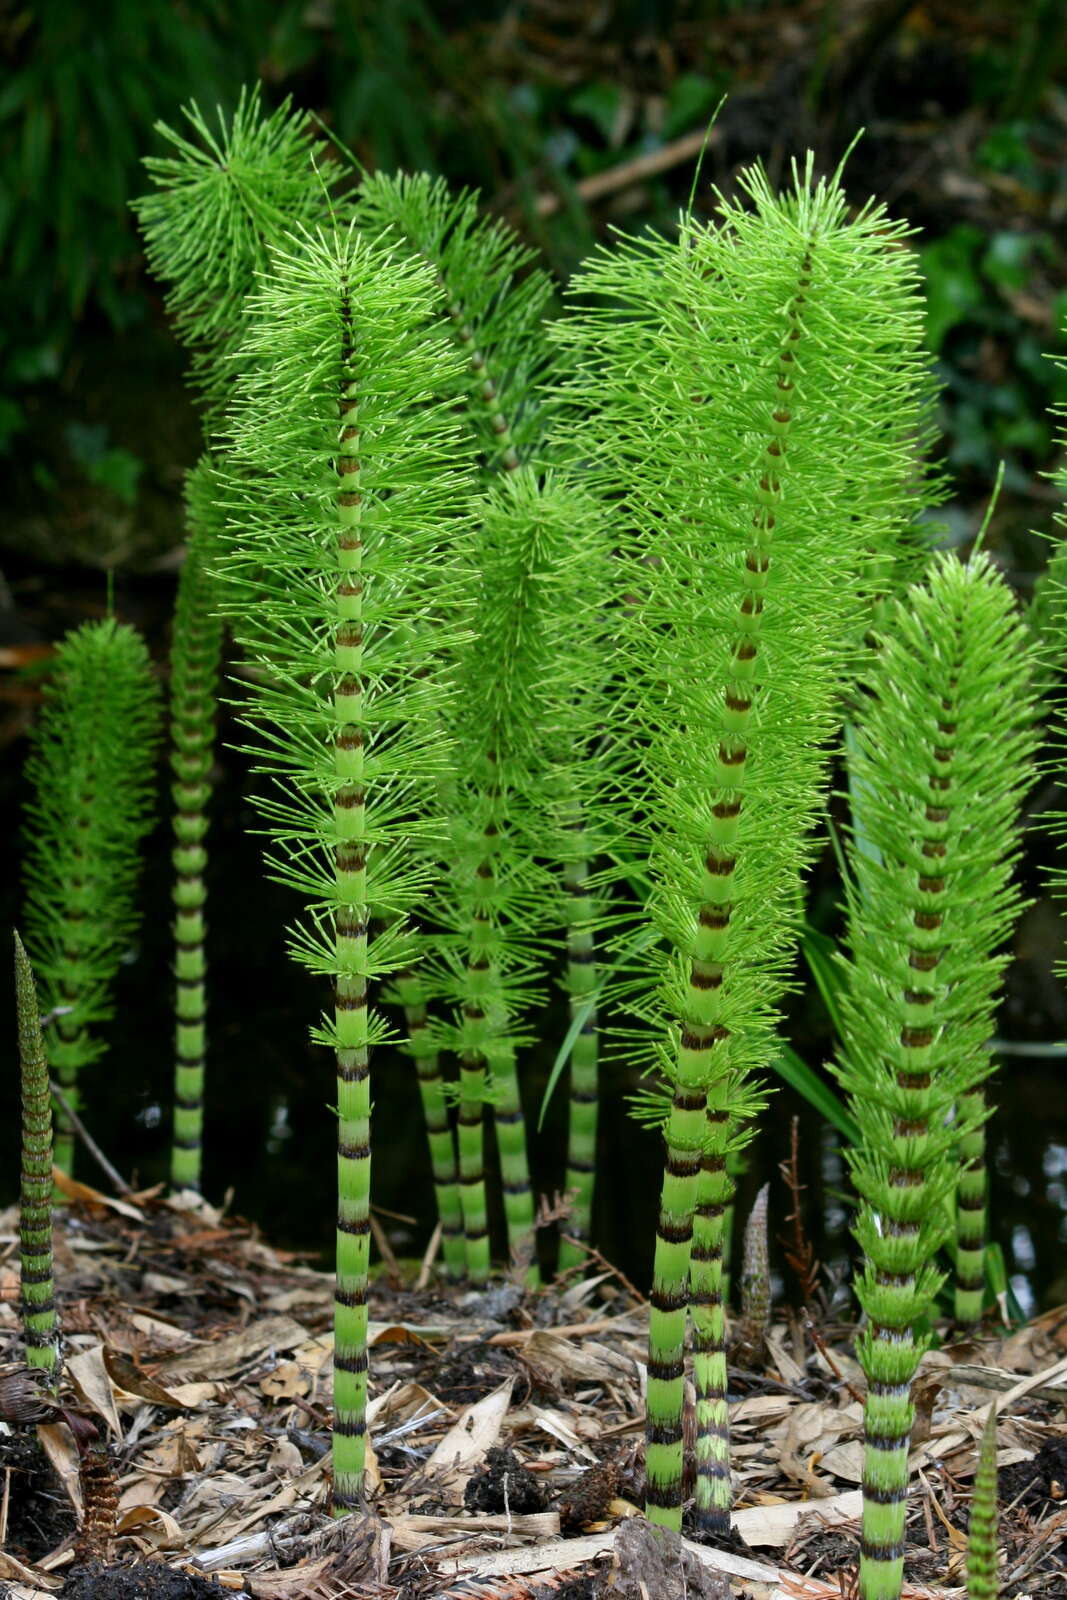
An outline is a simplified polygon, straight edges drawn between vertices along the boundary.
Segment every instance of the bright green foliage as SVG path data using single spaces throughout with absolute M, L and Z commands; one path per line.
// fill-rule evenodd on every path
M 463 688 L 457 711 L 456 736 L 471 758 L 464 769 L 469 779 L 452 790 L 453 838 L 461 855 L 450 860 L 456 892 L 445 923 L 465 951 L 461 992 L 446 984 L 466 1018 L 462 1036 L 449 1039 L 462 1055 L 458 1123 L 469 1271 L 478 1280 L 488 1272 L 483 1146 L 483 1099 L 492 1101 L 501 1154 L 509 1235 L 529 1235 L 533 1215 L 513 1039 L 507 1039 L 508 1005 L 498 986 L 505 967 L 522 965 L 531 900 L 501 888 L 496 875 L 512 870 L 499 854 L 502 832 L 512 839 L 505 852 L 548 850 L 544 817 L 523 846 L 514 841 L 515 824 L 502 818 L 513 805 L 530 809 L 547 767 L 550 729 L 541 730 L 538 750 L 504 773 L 495 765 L 486 772 L 498 733 L 499 704 L 534 680 L 527 656 L 510 660 L 480 643 L 460 671 Z M 531 253 L 505 224 L 480 216 L 475 194 L 452 195 L 446 184 L 423 175 L 376 176 L 364 180 L 356 202 L 357 220 L 371 231 L 389 229 L 432 267 L 443 289 L 452 337 L 464 360 L 459 393 L 480 456 L 483 482 L 488 486 L 543 452 L 544 409 L 534 391 L 549 361 L 542 323 L 552 289 L 544 272 L 530 269 Z M 559 586 L 543 563 L 561 558 L 562 547 L 538 547 L 538 519 L 559 519 L 563 488 L 554 482 L 543 512 L 536 482 L 529 478 L 521 491 L 493 502 L 481 544 L 479 612 L 491 596 L 490 637 L 498 643 L 503 620 L 523 611 L 530 560 L 536 581 Z M 594 976 L 587 896 L 580 901 L 573 888 L 586 869 L 571 836 L 567 856 L 567 920 L 575 923 L 572 995 Z M 584 1152 L 595 1132 L 595 1024 L 588 1021 L 577 1056 L 584 1091 L 578 1134 Z M 548 668 L 558 681 L 557 706 L 576 683 L 577 652 L 571 647 Z M 419 1076 L 429 1125 L 440 1090 L 422 1057 Z M 581 636 L 587 608 L 571 615 L 578 651 L 592 639 Z M 582 1179 L 584 1223 L 587 1228 L 591 1166 Z M 589 507 L 574 506 L 575 532 L 587 525 Z M 565 629 L 556 625 L 555 648 L 563 650 Z M 552 897 L 546 880 L 536 898 Z
M 571 846 L 566 825 L 589 792 L 592 769 L 584 759 L 593 730 L 592 697 L 602 678 L 603 625 L 597 610 L 606 592 L 609 552 L 600 507 L 563 478 L 519 467 L 486 493 L 478 542 L 477 638 L 458 660 L 454 721 L 457 776 L 446 797 L 451 822 L 448 886 L 434 912 L 446 935 L 430 986 L 456 1008 L 454 1021 L 437 1025 L 439 1042 L 459 1055 L 461 1066 L 459 1117 L 461 1194 L 476 1207 L 467 1222 L 471 1275 L 483 1276 L 488 1263 L 478 1232 L 484 1203 L 476 1192 L 483 1099 L 494 1103 L 511 1243 L 531 1231 L 533 1218 L 514 1054 L 524 1037 L 520 1020 L 549 930 L 565 921 L 558 882 L 535 857 L 566 861 Z
M 652 1297 L 648 1398 L 648 1515 L 677 1528 L 681 1508 L 683 1347 L 694 1218 L 699 1209 L 691 1285 L 698 1344 L 698 1510 L 706 1526 L 728 1526 L 729 1483 L 721 1281 L 723 1212 L 731 1193 L 726 1157 L 746 1136 L 742 1121 L 754 1105 L 749 1076 L 776 1054 L 775 1021 L 795 942 L 799 871 L 810 857 L 809 829 L 821 810 L 825 757 L 849 643 L 863 631 L 863 571 L 891 558 L 907 514 L 900 489 L 913 474 L 912 435 L 923 414 L 920 304 L 901 228 L 870 207 L 849 223 L 839 183 L 812 185 L 809 166 L 786 198 L 776 198 L 758 170 L 743 181 L 753 205 L 723 203 L 717 227 L 684 218 L 679 243 L 637 239 L 594 258 L 575 288 L 610 302 L 555 329 L 579 366 L 573 393 L 594 416 L 574 440 L 606 491 L 619 499 L 621 658 L 641 735 L 645 816 L 638 835 L 654 880 L 649 914 L 661 940 L 634 985 L 633 1006 L 652 1028 L 652 1062 L 673 1085 Z
M 22 1140 L 21 1147 L 20 1243 L 22 1315 L 27 1365 L 42 1369 L 53 1386 L 58 1376 L 58 1330 L 54 1294 L 51 1193 L 52 1189 L 52 1121 L 48 1066 L 42 1036 L 36 986 L 29 960 L 17 932 L 14 936 L 16 993 L 21 1081 Z
M 980 1444 L 977 1470 L 974 1479 L 970 1511 L 967 1551 L 967 1600 L 998 1600 L 999 1588 L 997 1577 L 997 1513 L 996 1408 L 991 1406 Z
M 464 359 L 459 392 L 465 396 L 468 421 L 477 440 L 486 482 L 501 470 L 510 471 L 539 453 L 544 416 L 534 388 L 546 365 L 547 351 L 542 324 L 553 289 L 544 270 L 529 268 L 534 255 L 503 222 L 480 215 L 476 193 L 453 194 L 444 181 L 423 174 L 387 176 L 379 173 L 365 179 L 355 200 L 355 220 L 370 233 L 397 236 L 434 270 L 443 292 L 453 338 Z
M 206 845 L 222 635 L 214 583 L 208 571 L 217 556 L 222 517 L 217 504 L 216 470 L 206 455 L 186 479 L 187 552 L 179 577 L 171 643 L 170 720 L 174 844 L 175 966 L 176 983 L 175 1100 L 171 1180 L 176 1187 L 200 1188 L 206 1034 L 205 957 Z
M 81 625 L 60 644 L 40 715 L 33 729 L 26 769 L 33 793 L 27 809 L 24 919 L 28 949 L 41 985 L 46 1010 L 60 1009 L 47 1043 L 50 1065 L 69 1101 L 77 1109 L 74 1085 L 78 1070 L 104 1052 L 103 1042 L 91 1036 L 89 1027 L 111 1015 L 110 986 L 140 920 L 134 897 L 140 867 L 139 846 L 151 823 L 154 794 L 154 762 L 161 720 L 159 692 L 142 637 L 132 628 L 110 619 Z M 57 1115 L 55 1163 L 69 1174 L 73 1155 L 73 1132 L 62 1110 Z
M 334 1377 L 334 1509 L 340 1514 L 359 1503 L 365 1455 L 370 1166 L 370 1051 L 389 1031 L 369 1002 L 369 983 L 405 970 L 419 952 L 406 920 L 426 894 L 429 847 L 442 831 L 432 812 L 433 785 L 448 773 L 449 751 L 440 731 L 445 689 L 440 659 L 458 644 L 466 538 L 464 453 L 451 407 L 435 399 L 455 382 L 457 362 L 441 335 L 426 325 L 439 300 L 430 272 L 389 255 L 349 231 L 295 236 L 277 254 L 251 302 L 228 454 L 223 601 L 260 672 L 246 713 L 261 771 L 276 780 L 257 802 L 272 842 L 271 871 L 303 894 L 308 915 L 291 933 L 291 951 L 309 970 L 333 980 L 334 1013 L 313 1035 L 336 1053 L 338 1105 L 338 1202 Z
M 133 203 L 146 239 L 146 252 L 151 271 L 170 287 L 167 304 L 179 336 L 193 351 L 193 376 L 203 393 L 209 429 L 221 423 L 235 371 L 232 359 L 245 331 L 245 302 L 259 273 L 267 267 L 269 250 L 289 230 L 324 220 L 328 214 L 328 188 L 337 170 L 324 144 L 312 139 L 306 114 L 292 113 L 288 99 L 274 113 L 264 114 L 258 89 L 242 92 L 229 127 L 220 110 L 217 136 L 195 102 L 183 110 L 195 138 L 189 139 L 161 122 L 156 128 L 174 147 L 176 155 L 147 158 L 144 164 L 159 191 Z
M 893 606 L 881 651 L 869 672 L 869 694 L 850 760 L 851 792 L 859 798 L 863 847 L 853 846 L 848 897 L 849 983 L 840 1000 L 844 1043 L 839 1072 L 862 1136 L 849 1161 L 862 1203 L 855 1231 L 866 1259 L 856 1292 L 869 1321 L 856 1346 L 868 1380 L 861 1584 L 863 1600 L 897 1600 L 901 1583 L 908 1447 L 913 1415 L 908 1388 L 927 1341 L 917 1330 L 942 1281 L 933 1259 L 950 1230 L 957 1146 L 973 1129 L 974 1091 L 990 1071 L 986 1049 L 1006 955 L 1002 947 L 1022 902 L 1010 876 L 1019 841 L 1019 814 L 1034 746 L 1030 650 L 1024 624 L 1014 614 L 1012 595 L 986 556 L 979 555 L 963 566 L 953 555 L 937 558 L 924 585 Z

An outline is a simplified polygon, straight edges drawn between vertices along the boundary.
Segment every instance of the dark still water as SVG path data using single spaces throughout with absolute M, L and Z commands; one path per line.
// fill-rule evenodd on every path
M 297 908 L 294 895 L 264 878 L 254 815 L 243 799 L 244 759 L 224 748 L 209 846 L 210 1055 L 206 1097 L 205 1194 L 216 1203 L 232 1187 L 232 1211 L 255 1221 L 272 1242 L 330 1258 L 334 1211 L 334 1087 L 329 1056 L 306 1036 L 330 996 L 285 954 L 283 930 Z M 1015 1294 L 1027 1313 L 1067 1300 L 1067 1062 L 1054 1043 L 1067 1037 L 1067 1001 L 1051 970 L 1062 944 L 1058 914 L 1041 894 L 1043 837 L 1034 832 L 1035 853 L 1024 869 L 1025 889 L 1037 898 L 1020 929 L 999 1031 L 1018 1051 L 1002 1056 L 990 1093 L 998 1108 L 990 1130 L 993 1236 L 1002 1244 Z M 122 969 L 108 1056 L 86 1072 L 82 1086 L 86 1119 L 108 1156 L 138 1186 L 163 1180 L 167 1173 L 172 1061 L 169 823 L 159 825 L 148 852 L 144 903 L 157 909 L 144 926 L 136 959 Z M 648 1286 L 661 1164 L 660 1141 L 628 1118 L 625 1099 L 637 1080 L 623 1060 L 605 1066 L 595 1243 L 640 1286 Z M 790 1120 L 798 1116 L 807 1229 L 820 1261 L 842 1269 L 850 1250 L 847 1180 L 835 1135 L 801 1099 L 781 1087 L 765 1113 L 740 1184 L 739 1209 L 744 1213 L 761 1182 L 772 1179 L 771 1235 L 785 1234 L 790 1201 L 776 1169 L 789 1152 Z M 373 1063 L 374 1202 L 398 1255 L 421 1255 L 432 1229 L 433 1199 L 414 1069 L 404 1056 L 383 1048 Z M 0 1201 L 13 1200 L 17 1187 L 17 1077 L 10 961 L 5 956 L 0 968 L 4 1028 L 0 1152 Z M 537 1025 L 542 1043 L 524 1060 L 526 1110 L 534 1121 L 566 1019 L 565 1004 L 552 983 Z M 563 1177 L 563 1103 L 557 1094 L 535 1157 L 534 1180 L 542 1192 L 560 1188 Z M 7 743 L 0 780 L 0 824 L 13 848 L 24 794 L 19 774 L 25 743 L 16 736 Z M 797 1048 L 817 1066 L 832 1046 L 811 996 L 794 1001 L 791 1023 Z M 0 916 L 5 931 L 18 913 L 18 870 L 6 870 L 0 888 Z M 79 1151 L 77 1171 L 89 1183 L 102 1182 L 88 1155 Z M 778 1246 L 772 1244 L 785 1294 L 796 1298 Z M 1041 807 L 1057 804 L 1056 795 L 1037 796 Z

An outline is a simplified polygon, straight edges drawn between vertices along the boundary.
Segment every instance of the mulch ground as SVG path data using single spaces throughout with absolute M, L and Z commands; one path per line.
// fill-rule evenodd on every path
M 153 1191 L 115 1200 L 77 1183 L 56 1224 L 56 1271 L 67 1354 L 60 1410 L 42 1408 L 19 1366 L 17 1214 L 0 1213 L 0 1361 L 0 1522 L 0 1593 L 16 1600 L 192 1600 L 231 1592 L 276 1600 L 572 1600 L 746 1596 L 756 1600 L 840 1600 L 854 1585 L 862 1466 L 862 1376 L 850 1351 L 853 1332 L 819 1303 L 774 1321 L 759 1352 L 739 1345 L 731 1375 L 736 1530 L 728 1548 L 658 1541 L 641 1518 L 646 1304 L 605 1262 L 538 1294 L 505 1279 L 481 1293 L 441 1286 L 430 1260 L 405 1275 L 395 1262 L 378 1278 L 371 1302 L 370 1458 L 365 1512 L 337 1520 L 329 1515 L 332 1278 L 264 1245 L 251 1227 L 196 1198 Z M 1067 1597 L 1067 1307 L 1025 1326 L 930 1351 L 917 1381 L 906 1595 L 961 1595 L 969 1502 L 978 1441 L 991 1401 L 997 1401 L 1002 1596 Z

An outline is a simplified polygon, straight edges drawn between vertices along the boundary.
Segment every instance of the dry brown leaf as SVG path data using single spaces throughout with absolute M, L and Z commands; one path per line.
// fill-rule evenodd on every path
M 258 1386 L 262 1394 L 274 1400 L 288 1399 L 297 1396 L 303 1397 L 309 1393 L 312 1385 L 312 1377 L 294 1360 L 281 1362 L 270 1372 L 264 1375 L 259 1381 Z
M 173 1391 L 169 1391 L 139 1370 L 129 1358 L 120 1352 L 105 1346 L 102 1350 L 104 1368 L 114 1387 L 128 1395 L 151 1404 L 164 1406 L 174 1409 L 183 1409 L 186 1403 L 176 1397 Z
M 457 1489 L 463 1485 L 475 1467 L 483 1460 L 488 1449 L 497 1443 L 506 1415 L 515 1379 L 510 1378 L 489 1395 L 465 1408 L 425 1462 L 424 1472 L 439 1474 L 442 1485 Z
M 185 1546 L 186 1541 L 180 1526 L 173 1516 L 154 1505 L 139 1504 L 130 1507 L 123 1512 L 116 1526 L 116 1534 L 139 1535 L 137 1542 L 147 1549 L 179 1549 Z
M 246 1577 L 247 1591 L 257 1600 L 302 1600 L 316 1592 L 317 1580 L 323 1577 L 336 1561 L 334 1556 L 329 1555 L 305 1561 L 283 1571 L 251 1574 Z
M 498 1545 L 503 1535 L 506 1546 L 518 1545 L 527 1540 L 558 1539 L 560 1530 L 558 1513 L 544 1512 L 523 1515 L 447 1516 L 392 1515 L 386 1519 L 392 1531 L 394 1548 L 410 1553 L 432 1544 L 441 1544 L 443 1536 L 451 1534 L 469 1539 L 473 1535 L 493 1535 L 493 1545 Z
M 117 1440 L 122 1438 L 122 1426 L 116 1406 L 111 1381 L 106 1369 L 102 1344 L 97 1344 L 68 1358 L 65 1369 L 66 1374 L 84 1405 L 91 1411 L 104 1420 Z
M 308 1340 L 308 1331 L 293 1319 L 283 1315 L 256 1319 L 243 1328 L 212 1343 L 193 1350 L 180 1352 L 164 1361 L 162 1370 L 167 1374 L 180 1374 L 187 1379 L 196 1377 L 217 1379 L 230 1377 L 271 1349 L 288 1351 Z
M 38 1424 L 37 1431 L 38 1439 L 49 1461 L 60 1478 L 75 1508 L 80 1522 L 84 1514 L 78 1465 L 78 1451 L 69 1429 L 62 1423 Z
M 61 1580 L 55 1580 L 24 1565 L 8 1552 L 0 1549 L 0 1579 L 13 1585 L 24 1586 L 21 1591 L 25 1597 L 47 1594 L 63 1586 Z M 14 1600 L 20 1591 L 15 1586 L 4 1591 Z
M 810 1516 L 831 1526 L 852 1521 L 862 1514 L 862 1492 L 850 1490 L 833 1497 L 818 1501 L 816 1505 L 801 1501 L 783 1502 L 778 1504 L 747 1507 L 734 1513 L 733 1526 L 749 1545 L 763 1547 L 783 1547 L 789 1543 L 801 1519 Z
M 143 1210 L 126 1200 L 117 1199 L 75 1179 L 53 1166 L 52 1173 L 54 1184 L 67 1198 L 87 1204 L 105 1207 L 137 1222 L 142 1225 L 145 1219 Z

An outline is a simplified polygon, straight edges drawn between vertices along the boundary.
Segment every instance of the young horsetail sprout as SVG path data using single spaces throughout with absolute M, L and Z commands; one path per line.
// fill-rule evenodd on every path
M 866 613 L 863 577 L 901 536 L 903 485 L 914 477 L 913 435 L 925 408 L 921 306 L 904 228 L 867 206 L 850 223 L 840 181 L 812 183 L 811 157 L 788 197 L 776 198 L 758 169 L 743 178 L 746 204 L 721 202 L 717 228 L 683 217 L 680 240 L 636 239 L 595 257 L 574 288 L 610 303 L 565 320 L 553 330 L 579 366 L 572 390 L 592 416 L 573 436 L 596 482 L 617 501 L 620 556 L 619 658 L 643 744 L 633 755 L 638 787 L 648 793 L 635 822 L 636 848 L 647 854 L 653 885 L 648 914 L 660 938 L 632 989 L 632 1009 L 651 1032 L 640 1045 L 671 1087 L 665 1117 L 666 1157 L 651 1297 L 645 1509 L 652 1520 L 677 1529 L 681 1522 L 684 1340 L 690 1294 L 697 1334 L 697 1519 L 716 1532 L 729 1528 L 730 1488 L 722 1275 L 722 1217 L 732 1189 L 725 1164 L 758 1100 L 750 1076 L 776 1055 L 775 1023 L 795 944 L 800 872 L 812 855 L 811 828 L 824 806 L 825 744 L 838 721 L 837 696 Z
M 253 298 L 228 436 L 223 602 L 259 671 L 244 712 L 261 772 L 275 781 L 257 801 L 271 845 L 271 874 L 302 892 L 308 914 L 290 935 L 293 956 L 334 985 L 333 1014 L 312 1035 L 336 1054 L 338 1193 L 333 1422 L 334 1512 L 340 1515 L 360 1503 L 365 1458 L 370 1166 L 370 1051 L 390 1034 L 370 999 L 369 984 L 407 969 L 420 953 L 406 919 L 421 908 L 431 870 L 430 847 L 442 830 L 433 816 L 433 786 L 447 775 L 449 751 L 440 731 L 447 685 L 441 662 L 460 640 L 468 490 L 463 447 L 451 406 L 436 399 L 455 384 L 457 360 L 429 322 L 439 298 L 431 273 L 369 244 L 352 230 L 294 236 L 276 252 Z
M 170 720 L 174 846 L 172 860 L 174 869 L 176 1013 L 174 1121 L 170 1179 L 174 1186 L 200 1189 L 205 1052 L 205 934 L 207 805 L 210 795 L 222 629 L 216 610 L 215 585 L 208 571 L 217 554 L 222 517 L 217 507 L 215 469 L 206 455 L 186 478 L 187 550 L 179 577 L 171 646 Z
M 14 935 L 16 993 L 20 1060 L 22 1123 L 20 1221 L 21 1295 L 26 1364 L 43 1370 L 52 1388 L 58 1379 L 58 1325 L 55 1305 L 52 1242 L 52 1118 L 48 1068 L 42 1036 L 36 986 L 29 960 L 17 931 Z
M 847 986 L 841 996 L 842 1048 L 838 1075 L 849 1094 L 861 1141 L 849 1158 L 861 1205 L 854 1231 L 866 1258 L 856 1291 L 868 1321 L 856 1347 L 868 1381 L 860 1586 L 863 1600 L 898 1600 L 902 1578 L 909 1441 L 913 1418 L 910 1384 L 929 1339 L 918 1330 L 943 1280 L 933 1259 L 950 1232 L 957 1145 L 973 1124 L 973 1090 L 990 1072 L 987 1051 L 1008 936 L 1022 902 L 1010 876 L 1019 846 L 1019 807 L 1028 786 L 1034 745 L 1031 649 L 1011 594 L 984 553 L 963 564 L 952 554 L 936 558 L 925 582 L 887 612 L 883 647 L 867 673 L 868 691 L 850 757 L 850 785 L 856 814 L 847 897 L 849 958 Z
M 33 793 L 26 812 L 25 913 L 26 944 L 49 1012 L 57 1012 L 45 1044 L 52 1071 L 74 1111 L 79 1108 L 75 1085 L 79 1070 L 103 1054 L 104 1044 L 89 1032 L 92 1025 L 111 1016 L 110 987 L 139 922 L 134 896 L 140 869 L 139 846 L 152 821 L 155 757 L 161 722 L 160 696 L 143 639 L 130 626 L 111 620 L 84 624 L 67 635 L 57 651 L 53 676 L 44 689 L 44 705 L 31 733 L 26 769 Z M 73 1130 L 62 1108 L 56 1110 L 55 1164 L 69 1175 L 73 1157 Z
M 979 1447 L 978 1465 L 973 1484 L 967 1545 L 966 1571 L 967 1577 L 967 1600 L 998 1600 L 999 1588 L 997 1575 L 998 1511 L 998 1485 L 996 1435 L 996 1408 L 994 1404 L 990 1409 Z

